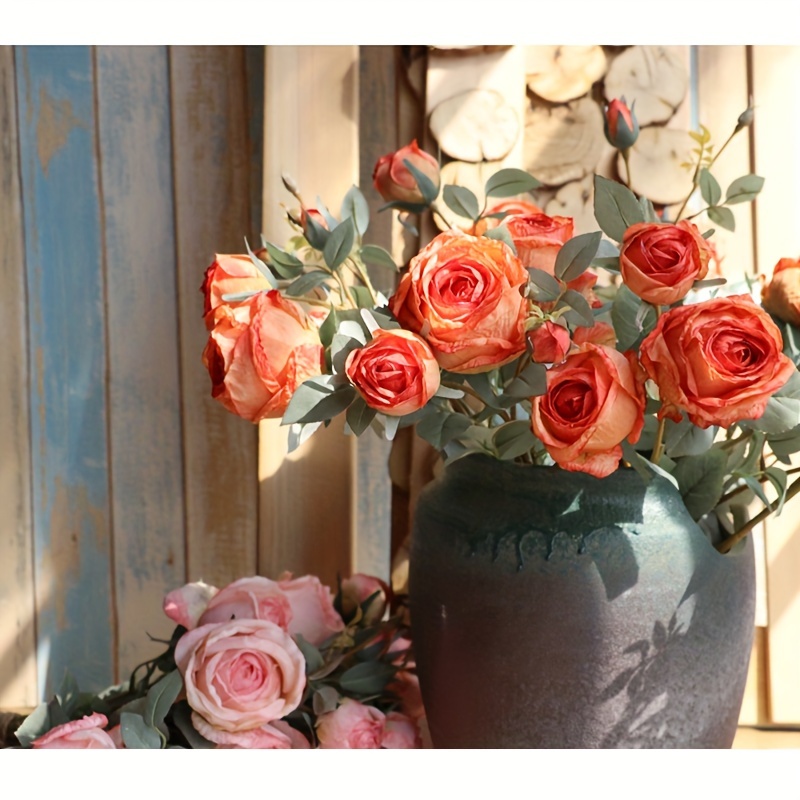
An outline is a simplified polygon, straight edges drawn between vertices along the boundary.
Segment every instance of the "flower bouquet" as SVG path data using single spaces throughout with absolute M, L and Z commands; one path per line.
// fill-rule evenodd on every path
M 68 674 L 55 696 L 28 716 L 15 732 L 20 745 L 37 749 L 156 749 L 165 748 L 270 749 L 326 748 L 413 748 L 421 746 L 420 725 L 424 717 L 403 612 L 386 617 L 392 593 L 382 581 L 360 573 L 341 581 L 336 596 L 314 576 L 293 578 L 288 572 L 275 581 L 260 576 L 240 579 L 219 590 L 197 581 L 167 594 L 163 610 L 177 625 L 164 653 L 136 667 L 128 681 L 95 694 L 82 692 Z
M 370 212 L 361 190 L 351 187 L 336 217 L 320 202 L 309 208 L 288 176 L 283 182 L 300 206 L 286 213 L 295 233 L 285 248 L 265 240 L 257 251 L 216 257 L 202 282 L 209 339 L 202 357 L 212 380 L 212 395 L 230 411 L 252 422 L 275 417 L 290 427 L 290 450 L 342 413 L 348 433 L 360 435 L 369 429 L 391 441 L 399 428 L 411 426 L 449 462 L 472 453 L 607 477 L 625 463 L 649 480 L 656 474 L 676 485 L 688 510 L 724 553 L 799 490 L 800 482 L 789 483 L 790 455 L 800 447 L 800 376 L 777 323 L 754 298 L 755 287 L 746 282 L 728 287 L 719 273 L 712 229 L 697 227 L 700 215 L 719 227 L 734 229 L 731 205 L 755 199 L 764 179 L 750 174 L 733 181 L 724 194 L 711 170 L 730 140 L 753 122 L 753 109 L 744 111 L 724 145 L 715 151 L 707 128 L 693 133 L 692 190 L 678 209 L 657 208 L 622 182 L 594 176 L 594 208 L 599 231 L 575 236 L 572 218 L 546 215 L 529 198 L 540 182 L 520 169 L 502 169 L 486 181 L 484 205 L 467 187 L 440 184 L 439 163 L 414 143 L 380 159 L 374 168 L 374 187 L 410 228 L 416 215 L 432 214 L 442 229 L 400 271 L 387 250 L 366 241 Z M 639 132 L 635 114 L 622 100 L 613 100 L 605 109 L 606 137 L 626 157 Z M 395 292 L 388 299 L 375 289 L 369 275 L 373 264 L 401 272 Z M 765 289 L 765 308 L 780 314 L 781 304 Z M 685 217 L 691 200 L 700 205 Z M 754 500 L 763 506 L 751 515 Z

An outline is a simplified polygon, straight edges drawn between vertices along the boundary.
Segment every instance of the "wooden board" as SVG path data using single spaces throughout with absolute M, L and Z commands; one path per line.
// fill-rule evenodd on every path
M 797 147 L 796 132 L 800 123 L 800 47 L 752 46 L 752 86 L 756 109 L 754 126 L 754 172 L 765 177 L 766 181 L 755 207 L 758 271 L 769 276 L 779 257 L 800 257 L 800 241 L 797 236 L 800 207 L 797 197 L 797 187 L 800 183 L 800 152 Z M 769 611 L 768 652 L 771 722 L 776 723 L 800 723 L 800 580 L 800 505 L 795 498 L 779 517 L 769 519 L 766 528 L 767 582 Z
M 113 592 L 110 546 L 109 482 L 105 378 L 107 362 L 105 331 L 100 205 L 96 150 L 92 54 L 89 47 L 18 47 L 16 65 L 22 193 L 24 199 L 25 263 L 28 291 L 28 320 L 31 361 L 30 404 L 32 474 L 39 689 L 47 695 L 69 666 L 84 689 L 99 689 L 114 678 Z
M 4 294 L 4 344 L 0 351 L 0 432 L 4 444 L 0 453 L 0 539 L 0 659 L 0 708 L 35 705 L 37 701 L 35 642 L 35 615 L 33 569 L 33 536 L 31 514 L 31 459 L 29 438 L 27 333 L 24 258 L 22 235 L 22 213 L 20 192 L 13 48 L 4 45 L 0 50 L 0 242 L 0 281 Z
M 250 171 L 244 53 L 241 47 L 207 47 L 181 46 L 169 48 L 170 82 L 172 112 L 175 221 L 178 275 L 179 330 L 184 448 L 184 477 L 186 497 L 186 523 L 187 573 L 190 580 L 201 579 L 219 586 L 257 571 L 257 428 L 229 413 L 210 396 L 210 380 L 200 358 L 208 336 L 202 321 L 202 300 L 199 290 L 205 269 L 211 262 L 215 253 L 243 253 L 245 237 L 256 242 L 259 231 L 250 231 Z
M 268 46 L 266 53 L 264 161 L 264 236 L 281 245 L 292 233 L 279 204 L 297 205 L 281 184 L 283 171 L 292 176 L 307 204 L 314 204 L 318 195 L 336 216 L 345 191 L 358 180 L 358 48 L 354 46 Z M 260 573 L 273 577 L 286 568 L 296 574 L 313 573 L 330 585 L 335 585 L 337 573 L 345 576 L 353 570 L 353 532 L 357 493 L 355 438 L 343 436 L 341 419 L 315 433 L 300 449 L 286 456 L 286 431 L 275 419 L 260 423 L 259 448 L 260 512 Z
M 120 678 L 126 678 L 135 665 L 163 651 L 163 645 L 149 641 L 147 634 L 168 639 L 173 626 L 161 610 L 163 596 L 186 580 L 183 528 L 183 495 L 178 338 L 169 107 L 169 77 L 166 47 L 97 47 L 97 99 L 103 199 L 105 214 L 105 253 L 108 319 L 108 368 L 114 557 Z

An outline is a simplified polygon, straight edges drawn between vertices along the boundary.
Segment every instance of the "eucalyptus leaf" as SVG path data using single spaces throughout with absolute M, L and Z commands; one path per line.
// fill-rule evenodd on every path
M 617 336 L 619 350 L 624 351 L 636 347 L 655 326 L 656 322 L 656 313 L 654 308 L 640 299 L 626 285 L 620 285 L 612 305 L 611 313 L 613 326 Z
M 642 195 L 639 199 L 639 204 L 644 216 L 644 221 L 650 223 L 657 223 L 660 221 L 655 211 L 652 201 Z
M 304 658 L 306 663 L 306 674 L 309 675 L 314 673 L 321 669 L 324 663 L 324 659 L 319 649 L 306 640 L 302 635 L 297 634 L 293 637 Z
M 725 203 L 729 205 L 732 204 L 751 201 L 758 195 L 763 187 L 764 181 L 763 177 L 754 174 L 750 174 L 736 179 L 730 185 L 727 189 Z
M 362 397 L 357 396 L 353 402 L 348 408 L 346 414 L 346 421 L 350 429 L 356 436 L 360 436 L 370 425 L 376 414 L 376 410 L 368 406 Z
M 594 316 L 591 308 L 585 297 L 578 291 L 571 289 L 567 289 L 562 296 L 562 302 L 568 305 L 575 312 L 573 316 L 569 311 L 564 316 L 575 324 L 581 327 L 592 327 L 594 324 Z
M 600 231 L 577 235 L 564 243 L 557 253 L 554 269 L 555 277 L 566 282 L 576 279 L 588 268 L 596 256 L 602 236 Z
M 332 376 L 322 376 L 307 380 L 298 387 L 294 393 L 283 416 L 281 424 L 301 423 L 323 421 L 330 419 L 345 410 L 355 398 L 356 394 L 354 388 L 348 384 L 332 385 Z
M 273 244 L 265 241 L 264 245 L 269 257 L 270 264 L 277 274 L 284 279 L 291 279 L 296 277 L 302 273 L 303 269 L 303 263 L 296 257 Z
M 15 736 L 20 743 L 22 747 L 30 747 L 33 741 L 48 732 L 53 726 L 50 722 L 50 716 L 48 708 L 48 703 L 41 703 L 25 718 L 15 732 Z
M 502 224 L 494 228 L 488 229 L 483 235 L 488 238 L 501 241 L 511 248 L 512 252 L 516 255 L 517 253 L 516 246 L 506 225 Z
M 191 719 L 191 709 L 186 701 L 181 701 L 176 706 L 173 715 L 173 720 L 176 726 L 192 749 L 216 749 L 216 744 L 206 739 L 195 729 Z
M 449 441 L 466 432 L 470 426 L 470 420 L 463 415 L 437 410 L 436 412 L 425 417 L 417 423 L 416 434 L 426 441 L 438 450 L 442 449 Z
M 696 456 L 687 456 L 677 460 L 673 475 L 678 482 L 682 498 L 692 518 L 696 520 L 713 510 L 722 495 L 727 461 L 726 453 L 719 449 L 711 449 L 704 453 Z
M 397 668 L 389 664 L 373 661 L 359 663 L 345 671 L 339 680 L 340 688 L 349 694 L 361 696 L 368 696 L 382 693 L 396 674 Z
M 785 385 L 771 396 L 767 402 L 765 412 L 760 418 L 741 422 L 740 424 L 771 435 L 786 433 L 800 425 L 800 373 L 794 372 Z
M 343 220 L 347 218 L 352 218 L 354 222 L 358 234 L 363 236 L 367 229 L 369 224 L 369 206 L 362 192 L 357 186 L 353 185 L 346 194 L 343 200 L 341 208 L 341 217 Z
M 306 237 L 311 247 L 322 252 L 330 235 L 330 231 L 317 222 L 309 213 L 306 215 L 304 231 Z
M 327 283 L 331 278 L 329 273 L 319 270 L 314 270 L 303 274 L 295 280 L 284 290 L 287 295 L 293 297 L 300 297 L 308 294 L 313 290 L 322 286 L 329 288 Z
M 156 728 L 163 723 L 172 706 L 183 688 L 183 680 L 179 671 L 175 670 L 168 673 L 147 691 L 144 715 L 144 722 L 152 728 Z
M 445 185 L 443 192 L 443 199 L 445 203 L 453 212 L 459 216 L 468 218 L 474 221 L 478 219 L 480 215 L 479 201 L 472 191 L 465 187 L 454 185 Z
M 259 272 L 268 282 L 273 289 L 276 289 L 278 285 L 275 277 L 264 262 L 255 255 L 251 249 L 246 237 L 245 242 L 246 250 L 253 264 Z
M 316 422 L 304 424 L 296 423 L 289 425 L 289 432 L 287 438 L 287 452 L 291 453 L 298 449 L 301 445 L 311 437 L 322 424 L 322 422 Z
M 535 287 L 534 292 L 535 298 L 539 303 L 551 302 L 557 299 L 562 293 L 562 287 L 558 280 L 552 275 L 545 271 L 537 268 L 528 268 L 528 272 L 530 283 Z
M 705 429 L 697 427 L 686 418 L 677 423 L 671 420 L 666 421 L 664 441 L 666 451 L 672 459 L 684 456 L 699 455 L 709 450 L 714 441 L 718 429 L 715 425 Z
M 396 272 L 398 267 L 391 255 L 387 250 L 379 246 L 371 244 L 367 244 L 362 246 L 359 252 L 360 256 L 365 263 L 389 268 Z
M 532 431 L 529 420 L 514 420 L 494 428 L 492 440 L 500 458 L 508 460 L 516 458 L 528 452 L 539 442 Z
M 511 197 L 529 192 L 541 186 L 541 182 L 528 173 L 520 169 L 512 168 L 504 168 L 493 174 L 486 182 L 484 191 L 486 196 L 503 197 Z
M 635 195 L 626 187 L 616 181 L 607 179 L 595 174 L 594 181 L 594 211 L 597 222 L 604 233 L 617 242 L 621 242 L 625 232 L 631 225 L 645 221 L 645 216 Z
M 776 490 L 778 503 L 775 512 L 776 516 L 780 515 L 783 508 L 786 497 L 788 478 L 785 471 L 777 467 L 772 466 L 766 469 L 764 473 L 767 478 Z
M 543 395 L 547 392 L 547 371 L 544 365 L 531 361 L 511 383 L 505 390 L 504 394 L 514 398 L 526 398 Z
M 332 686 L 328 685 L 322 685 L 315 689 L 312 698 L 312 707 L 315 714 L 318 717 L 326 713 L 334 711 L 337 707 L 340 696 L 336 689 Z
M 349 255 L 352 249 L 355 239 L 355 226 L 352 218 L 348 217 L 341 222 L 337 227 L 332 230 L 323 248 L 323 257 L 328 267 L 333 270 L 337 269 L 345 260 Z
M 735 218 L 731 210 L 723 206 L 712 206 L 707 209 L 707 213 L 710 220 L 722 228 L 731 231 L 735 231 Z
M 121 736 L 126 749 L 161 749 L 162 743 L 161 735 L 155 728 L 148 726 L 142 716 L 128 712 L 123 712 L 120 716 Z
M 768 435 L 766 440 L 770 448 L 775 455 L 781 457 L 790 456 L 800 450 L 800 425 L 779 434 Z
M 722 193 L 720 185 L 707 168 L 701 168 L 698 178 L 698 184 L 703 198 L 709 206 L 716 206 L 722 197 Z

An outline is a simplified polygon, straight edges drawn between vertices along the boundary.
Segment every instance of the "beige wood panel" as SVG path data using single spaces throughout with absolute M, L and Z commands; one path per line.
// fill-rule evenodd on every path
M 800 207 L 796 189 L 800 182 L 800 151 L 797 146 L 797 132 L 800 128 L 800 47 L 754 46 L 752 50 L 752 82 L 756 113 L 753 129 L 755 171 L 766 178 L 764 188 L 756 203 L 756 237 L 759 272 L 769 275 L 779 257 L 800 257 Z M 779 517 L 769 519 L 766 528 L 767 579 L 769 620 L 768 647 L 770 716 L 773 723 L 800 723 L 800 565 L 800 506 L 794 499 Z
M 28 380 L 26 307 L 18 151 L 14 58 L 12 46 L 2 46 L 0 50 L 0 243 L 0 284 L 3 288 L 4 343 L 0 350 L 0 429 L 3 444 L 0 448 L 0 579 L 0 707 L 36 705 L 37 700 L 33 566 L 33 537 L 31 511 L 31 472 L 27 384 Z
M 359 176 L 358 137 L 358 46 L 268 46 L 266 50 L 263 215 L 265 237 L 281 245 L 293 234 L 285 219 L 281 203 L 291 206 L 295 202 L 282 185 L 281 176 L 284 172 L 292 176 L 306 203 L 315 204 L 318 196 L 337 216 L 342 197 Z M 343 436 L 341 419 L 316 432 L 302 447 L 287 456 L 286 431 L 276 419 L 260 423 L 258 476 L 260 481 L 259 572 L 272 577 L 284 570 L 318 575 L 324 583 L 335 585 L 337 574 L 346 575 L 352 571 L 358 460 L 354 438 Z
M 718 150 L 735 127 L 739 116 L 748 106 L 747 48 L 742 45 L 697 46 L 697 101 L 699 122 L 708 128 Z M 756 269 L 755 265 L 752 218 L 753 210 L 751 203 L 743 203 L 730 206 L 736 221 L 736 232 L 728 232 L 710 222 L 704 214 L 702 220 L 704 229 L 715 227 L 714 241 L 722 261 L 722 273 L 730 280 L 741 280 L 744 275 L 753 275 Z M 738 133 L 718 159 L 712 170 L 724 192 L 733 180 L 751 172 L 750 151 L 750 129 Z
M 147 637 L 168 638 L 173 626 L 162 612 L 163 595 L 185 582 L 184 522 L 178 338 L 170 135 L 169 78 L 166 47 L 99 47 L 96 54 L 97 98 L 105 234 L 104 239 L 108 318 L 110 453 L 117 638 L 120 679 L 128 677 L 133 667 L 163 650 L 163 646 Z
M 767 635 L 765 627 L 756 627 L 748 670 L 748 675 L 739 720 L 739 725 L 761 725 L 769 722 L 768 696 Z
M 245 237 L 256 242 L 259 231 L 250 231 L 249 183 L 252 178 L 248 150 L 248 116 L 243 47 L 170 47 L 170 62 L 176 235 L 186 511 L 186 553 L 188 577 L 220 585 L 257 571 L 257 427 L 231 414 L 210 397 L 210 380 L 200 358 L 208 336 L 202 321 L 202 300 L 199 291 L 205 269 L 211 262 L 215 253 L 243 253 Z

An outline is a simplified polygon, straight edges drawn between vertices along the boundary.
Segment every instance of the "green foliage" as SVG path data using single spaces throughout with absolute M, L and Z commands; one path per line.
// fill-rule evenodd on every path
M 453 212 L 459 216 L 468 218 L 476 221 L 480 216 L 480 211 L 478 199 L 473 192 L 466 188 L 453 185 L 446 185 L 443 190 L 443 199 L 445 203 Z
M 494 173 L 486 182 L 484 191 L 487 197 L 491 196 L 498 197 L 511 197 L 531 191 L 542 186 L 541 182 L 523 170 L 512 168 L 506 168 Z
M 656 325 L 656 313 L 654 307 L 640 299 L 626 286 L 621 285 L 618 290 L 613 303 L 611 313 L 613 326 L 617 336 L 618 350 L 623 351 L 637 347 Z
M 349 216 L 333 229 L 323 247 L 323 255 L 326 265 L 333 270 L 337 269 L 349 255 L 353 247 L 356 233 L 353 218 Z
M 597 254 L 602 235 L 598 231 L 576 236 L 565 243 L 559 250 L 557 255 L 554 269 L 555 277 L 566 282 L 576 279 L 590 266 Z
M 727 461 L 725 453 L 719 449 L 711 449 L 698 455 L 685 457 L 677 460 L 673 475 L 678 482 L 680 493 L 687 508 L 693 519 L 698 520 L 714 508 L 722 495 Z
M 404 159 L 403 163 L 414 178 L 426 204 L 423 209 L 436 201 L 439 191 L 439 187 L 427 176 L 412 164 L 408 159 Z
M 615 241 L 621 242 L 626 229 L 632 225 L 645 221 L 645 215 L 635 195 L 626 186 L 595 174 L 594 183 L 594 211 L 597 222 L 603 232 Z

